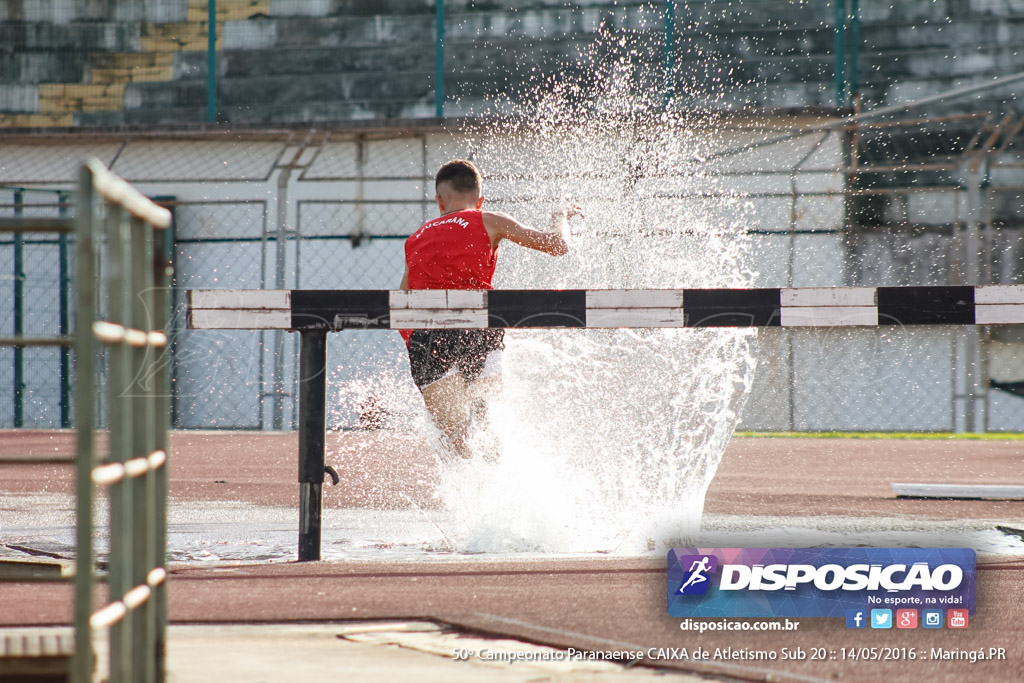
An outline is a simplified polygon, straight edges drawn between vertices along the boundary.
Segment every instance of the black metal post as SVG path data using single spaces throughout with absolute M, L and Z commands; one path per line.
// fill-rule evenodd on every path
M 59 282 L 58 291 L 59 313 L 59 333 L 63 338 L 70 335 L 70 309 L 69 305 L 70 279 L 68 248 L 68 237 L 66 233 L 59 233 L 58 238 Z M 71 379 L 70 375 L 71 361 L 71 349 L 63 345 L 59 351 L 60 385 L 60 427 L 65 428 L 71 427 Z M 58 212 L 61 217 L 67 217 L 68 209 L 68 195 L 62 191 L 58 196 L 59 207 Z
M 24 292 L 26 279 L 24 265 L 24 238 L 22 232 L 15 232 L 13 236 L 13 263 L 14 269 L 13 296 L 13 331 L 16 338 L 21 337 L 24 332 Z M 24 397 L 26 388 L 24 378 L 24 347 L 17 346 L 13 348 L 14 357 L 13 376 L 14 404 L 13 427 L 18 428 L 24 427 Z M 19 190 L 13 193 L 15 217 L 20 217 L 23 212 L 23 192 Z
M 326 331 L 314 330 L 300 332 L 299 439 L 300 522 L 298 561 L 319 561 L 321 556 L 321 535 L 322 489 L 325 469 Z

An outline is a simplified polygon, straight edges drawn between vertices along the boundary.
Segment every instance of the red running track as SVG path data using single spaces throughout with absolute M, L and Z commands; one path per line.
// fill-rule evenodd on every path
M 174 569 L 171 584 L 171 618 L 177 622 L 271 622 L 409 618 L 434 619 L 473 630 L 580 649 L 725 648 L 774 651 L 823 648 L 830 657 L 824 661 L 658 661 L 659 665 L 749 680 L 774 680 L 791 675 L 854 681 L 1007 681 L 1024 679 L 1024 558 L 982 562 L 979 567 L 978 610 L 966 631 L 852 631 L 837 620 L 802 620 L 798 632 L 685 632 L 665 612 L 664 561 L 643 559 L 585 558 L 467 562 L 368 563 L 355 562 Z M 882 516 L 895 518 L 993 520 L 1024 527 L 1024 502 L 896 501 L 887 488 L 890 481 L 1023 483 L 1021 447 L 1013 442 L 898 440 L 733 439 L 707 499 L 707 512 L 788 516 Z M 277 505 L 295 505 L 295 438 L 291 435 L 180 433 L 173 435 L 172 494 L 180 500 L 240 500 Z M 331 435 L 329 461 L 364 472 L 367 481 L 390 481 L 385 475 L 397 468 L 420 468 L 429 475 L 432 463 L 412 437 L 383 434 Z M 0 624 L 67 624 L 71 607 L 71 587 L 45 584 L 0 584 Z M 935 661 L 926 656 L 912 661 L 851 661 L 842 657 L 843 648 L 908 648 L 931 655 L 931 648 L 964 651 L 1003 647 L 1008 659 L 998 661 Z M 34 465 L 3 469 L 0 491 L 70 490 L 71 474 L 56 467 Z M 64 435 L 0 433 L 0 455 L 68 451 Z M 385 505 L 396 491 L 351 485 L 326 493 L 328 505 Z M 429 486 L 404 489 L 424 503 L 431 501 Z

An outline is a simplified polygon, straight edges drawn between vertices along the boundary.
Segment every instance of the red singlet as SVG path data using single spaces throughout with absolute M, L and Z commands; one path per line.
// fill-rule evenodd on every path
M 481 211 L 477 209 L 469 209 L 442 216 L 426 223 L 406 240 L 405 250 L 409 289 L 493 289 L 492 280 L 496 268 L 497 248 L 492 249 L 489 236 L 484 226 Z M 402 330 L 401 334 L 408 345 L 412 330 Z

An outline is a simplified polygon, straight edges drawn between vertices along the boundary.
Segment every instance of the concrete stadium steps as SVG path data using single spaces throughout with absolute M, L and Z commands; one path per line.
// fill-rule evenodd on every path
M 257 93 L 264 105 L 296 106 L 326 100 L 337 100 L 350 101 L 392 99 L 414 100 L 431 97 L 433 93 L 432 78 L 429 73 L 420 71 L 394 71 L 384 68 L 377 72 L 309 74 L 299 80 L 291 75 L 222 80 L 219 90 L 218 102 L 226 107 L 243 106 L 252 102 L 253 93 Z
M 434 0 L 331 0 L 328 14 L 335 15 L 361 16 L 418 14 L 434 11 Z M 472 0 L 446 0 L 445 9 L 456 11 L 464 9 Z M 522 2 L 521 5 L 528 5 L 530 2 Z M 476 2 L 479 6 L 485 3 Z
M 291 122 L 360 120 L 374 118 L 421 118 L 433 116 L 435 104 L 431 90 L 431 95 L 416 100 L 406 97 L 397 97 L 389 99 L 357 100 L 324 99 L 295 103 L 282 102 L 258 108 L 246 105 L 237 105 L 226 107 L 223 114 L 225 119 L 238 122 L 251 123 L 271 121 Z
M 81 22 L 66 24 L 16 22 L 0 22 L 0 43 L 6 52 L 17 54 L 28 52 L 68 52 L 80 54 L 82 50 L 97 51 L 130 51 L 137 48 L 138 23 L 123 23 L 111 21 Z
M 75 115 L 70 113 L 62 114 L 40 114 L 36 113 L 20 114 L 0 113 L 0 128 L 6 127 L 13 128 L 35 128 L 68 127 L 75 125 Z
M 225 108 L 259 103 L 261 107 L 278 105 L 297 106 L 328 100 L 383 100 L 390 99 L 415 100 L 433 97 L 433 82 L 432 71 L 396 71 L 383 66 L 379 71 L 304 74 L 302 78 L 297 78 L 292 74 L 239 78 L 224 78 L 218 85 L 218 106 Z M 133 83 L 125 98 L 125 109 L 142 109 L 206 105 L 206 83 L 201 80 L 181 80 L 164 83 Z
M 141 26 L 139 41 L 142 52 L 165 53 L 171 53 L 181 51 L 204 51 L 208 49 L 208 24 L 204 22 L 184 22 L 180 23 L 146 23 Z M 217 49 L 222 48 L 223 24 L 217 24 Z
M 245 20 L 257 16 L 268 16 L 271 8 L 271 0 L 217 0 L 215 9 L 217 21 Z M 208 0 L 188 0 L 186 18 L 186 22 L 207 22 L 209 16 L 208 11 Z
M 77 111 L 95 111 L 119 109 L 123 100 L 125 83 L 113 83 L 111 84 L 39 84 L 39 113 L 52 114 L 73 113 Z
M 135 24 L 136 31 L 131 42 L 143 51 L 93 51 L 76 74 L 61 73 L 79 77 L 74 80 L 65 77 L 65 82 L 49 82 L 41 78 L 37 87 L 35 111 L 0 114 L 0 127 L 32 127 L 71 126 L 76 122 L 87 125 L 89 120 L 102 120 L 106 126 L 126 123 L 124 116 L 112 115 L 88 116 L 97 112 L 117 112 L 124 108 L 125 86 L 130 83 L 171 81 L 175 75 L 175 54 L 184 50 L 206 50 L 208 46 L 208 24 L 204 21 L 158 23 L 146 22 Z M 227 19 L 243 18 L 267 12 L 270 0 L 222 0 L 224 7 L 218 6 L 217 16 Z M 46 31 L 37 35 L 28 29 L 32 24 L 26 24 L 23 33 L 12 32 L 15 43 L 19 37 L 26 50 L 45 39 Z M 12 106 L 0 96 L 0 108 L 10 110 Z M 190 0 L 190 11 L 202 5 L 198 0 Z M 8 71 L 22 64 L 9 59 Z M 218 36 L 222 33 L 223 24 L 218 24 Z M 55 75 L 51 72 L 39 76 Z M 119 28 L 126 26 L 110 24 Z
M 325 47 L 264 50 L 226 50 L 219 55 L 218 74 L 225 82 L 238 78 L 256 78 L 286 75 L 307 75 L 333 73 L 421 71 L 433 75 L 433 42 L 425 42 L 418 48 L 395 53 L 393 48 L 386 46 L 370 46 L 357 50 L 346 50 Z M 188 53 L 181 56 L 181 64 L 190 66 L 189 76 L 206 78 L 207 59 L 205 54 Z
M 0 62 L 0 75 L 5 82 L 36 83 L 36 92 L 0 96 L 0 127 L 60 127 L 103 121 L 102 125 L 118 125 L 129 122 L 119 112 L 124 109 L 126 84 L 171 81 L 175 76 L 175 54 L 187 50 L 207 51 L 208 45 L 208 8 L 205 0 L 189 0 L 186 22 L 112 22 L 62 25 L 39 23 L 4 24 L 0 29 L 2 44 L 21 51 L 6 55 Z M 271 0 L 220 0 L 217 7 L 218 50 L 223 46 L 223 22 L 267 15 Z M 83 44 L 94 50 L 84 62 L 74 51 L 81 51 Z
M 391 45 L 369 45 L 355 49 L 332 47 L 298 47 L 261 50 L 228 49 L 218 55 L 218 74 L 224 83 L 236 78 L 255 78 L 285 75 L 312 75 L 330 73 L 346 74 L 419 71 L 434 78 L 434 44 L 431 38 L 417 43 L 406 43 L 406 49 L 397 52 Z M 510 68 L 525 68 L 523 50 L 528 52 L 531 65 L 553 65 L 556 59 L 575 59 L 584 54 L 591 41 L 588 37 L 569 36 L 556 41 L 506 39 L 484 43 L 468 40 L 451 40 L 446 46 L 446 60 L 453 83 L 461 79 L 463 71 L 486 58 L 491 66 L 496 62 Z M 175 66 L 180 78 L 206 79 L 207 54 L 198 52 L 183 52 L 176 55 Z
M 1021 70 L 1024 63 L 1016 63 L 1006 50 L 1024 55 L 1024 41 L 1005 49 L 992 47 L 934 48 L 902 49 L 874 53 L 865 57 L 861 67 L 869 83 L 883 83 L 932 78 L 941 78 L 951 83 L 959 79 L 980 78 L 987 77 L 992 79 Z
M 912 22 L 905 19 L 889 22 L 873 22 L 863 21 L 861 31 L 863 52 L 868 55 L 869 51 L 901 47 L 905 49 L 927 47 L 1012 45 L 1019 42 L 1024 18 L 1019 12 L 1005 16 L 975 14 L 970 16 L 957 16 L 951 24 L 944 19 L 931 23 Z
M 404 47 L 411 43 L 425 42 L 433 46 L 435 19 L 432 12 L 409 16 L 331 17 L 321 18 L 303 17 L 276 18 L 247 22 L 251 24 L 270 23 L 274 28 L 274 48 L 312 47 L 316 46 L 343 49 L 360 49 L 367 46 L 388 45 Z
M 433 114 L 424 104 L 432 97 L 435 16 L 433 0 L 324 0 L 310 4 L 275 0 L 217 0 L 219 102 L 222 119 L 230 121 L 309 120 L 318 116 L 397 116 L 419 111 Z M 31 120 L 34 125 L 116 125 L 129 122 L 163 123 L 200 120 L 189 110 L 206 105 L 207 0 L 160 0 L 137 7 L 123 0 L 112 0 L 106 14 L 77 9 L 67 16 L 1 22 L 0 89 L 0 127 Z M 790 0 L 772 0 L 724 6 L 709 0 L 676 8 L 677 92 L 707 105 L 793 107 L 834 104 L 832 5 L 808 5 L 795 10 Z M 480 107 L 492 95 L 518 90 L 534 73 L 577 72 L 576 60 L 589 57 L 601 26 L 613 33 L 650 34 L 634 60 L 650 75 L 661 72 L 663 35 L 660 5 L 634 0 L 576 0 L 569 9 L 561 0 L 529 0 L 515 5 L 448 0 L 446 26 L 446 84 L 452 112 Z M 1024 69 L 1024 18 L 1001 5 L 950 7 L 948 2 L 862 8 L 860 87 L 868 103 L 889 103 Z M 52 85 L 124 86 L 122 104 L 94 93 L 54 96 Z M 615 46 L 597 48 L 610 55 Z M 47 91 L 30 89 L 44 83 Z
M 434 112 L 434 101 L 432 96 L 418 100 L 411 100 L 404 97 L 380 100 L 352 100 L 322 99 L 302 102 L 281 102 L 257 107 L 247 104 L 218 107 L 219 116 L 224 120 L 240 123 L 259 123 L 269 121 L 282 123 L 357 120 L 373 118 L 419 118 L 432 116 Z M 86 126 L 155 125 L 172 121 L 176 123 L 205 123 L 207 114 L 204 89 L 201 102 L 189 106 L 137 109 L 127 109 L 105 112 L 83 112 L 75 115 L 76 123 Z M 174 86 L 173 82 L 162 86 Z
M 0 53 L 0 90 L 18 87 L 26 87 L 42 82 L 83 82 L 85 75 L 86 65 L 79 54 L 66 52 L 27 51 Z
M 90 56 L 89 65 L 89 79 L 91 83 L 100 84 L 158 81 L 169 81 L 173 78 L 174 55 L 169 53 L 148 52 L 150 53 L 97 53 Z
M 745 59 L 770 59 L 784 56 L 797 57 L 820 54 L 833 58 L 834 32 L 830 26 L 800 24 L 778 28 L 767 28 L 759 26 L 701 26 L 699 30 L 685 29 L 676 31 L 675 46 L 678 57 L 695 59 L 710 54 L 734 54 Z

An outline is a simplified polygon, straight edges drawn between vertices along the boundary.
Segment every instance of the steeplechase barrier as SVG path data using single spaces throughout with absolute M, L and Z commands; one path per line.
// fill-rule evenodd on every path
M 868 287 L 727 289 L 578 290 L 191 290 L 188 297 L 188 326 L 192 329 L 273 329 L 300 332 L 299 445 L 298 478 L 300 486 L 299 561 L 320 560 L 322 492 L 325 471 L 326 333 L 344 330 L 516 328 L 605 328 L 821 327 L 1024 324 L 1024 285 L 984 286 Z
M 154 232 L 170 226 L 172 216 L 94 160 L 82 165 L 76 190 L 76 218 L 17 218 L 0 220 L 0 232 L 73 234 L 75 242 L 76 323 L 74 335 L 51 338 L 0 338 L 0 346 L 48 346 L 73 347 L 76 450 L 74 457 L 4 457 L 0 464 L 73 464 L 76 469 L 76 557 L 74 579 L 74 645 L 69 678 L 76 683 L 92 682 L 96 660 L 92 644 L 93 630 L 109 627 L 109 680 L 116 683 L 157 682 L 165 680 L 167 606 L 166 569 L 167 434 L 169 426 L 169 376 L 162 355 L 167 343 L 170 267 L 164 243 L 154 239 Z M 110 500 L 109 549 L 106 578 L 109 602 L 94 610 L 93 586 L 103 578 L 96 573 L 93 503 L 98 486 L 108 487 Z M 95 444 L 102 387 L 97 380 L 97 359 L 105 347 L 108 369 L 106 396 L 109 442 L 107 454 L 98 454 Z

